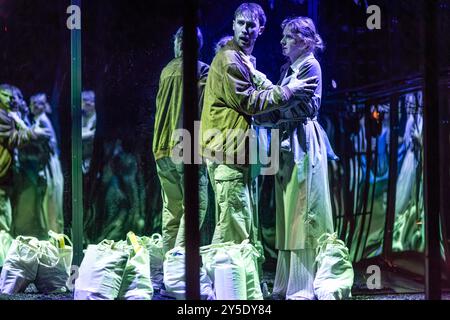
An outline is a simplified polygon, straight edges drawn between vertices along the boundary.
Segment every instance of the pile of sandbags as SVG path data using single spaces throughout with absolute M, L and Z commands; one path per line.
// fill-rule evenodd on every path
M 202 262 L 202 266 L 200 270 L 200 295 L 202 300 L 263 300 L 259 278 L 258 267 L 258 261 L 260 258 L 260 254 L 257 249 L 246 240 L 240 244 L 236 244 L 232 242 L 210 245 L 201 247 L 200 251 Z M 181 247 L 176 247 L 165 254 L 164 267 L 164 275 L 165 295 L 181 300 L 185 299 L 186 290 L 185 275 L 185 249 Z
M 126 241 L 122 241 L 104 240 L 96 245 L 88 245 L 85 255 L 80 267 L 78 277 L 75 282 L 75 289 L 74 296 L 75 300 L 112 300 L 116 299 L 139 300 L 151 300 L 153 295 L 153 290 L 150 273 L 150 256 L 148 251 L 141 238 L 137 237 L 134 233 L 129 232 Z
M 49 231 L 49 240 L 45 241 L 41 241 L 36 238 L 32 237 L 19 236 L 13 240 L 6 257 L 4 263 L 0 277 L 0 293 L 9 295 L 22 292 L 33 282 L 40 293 L 48 293 L 67 292 L 66 284 L 69 277 L 72 260 L 72 248 L 70 240 L 67 236 Z M 65 241 L 68 241 L 68 246 Z

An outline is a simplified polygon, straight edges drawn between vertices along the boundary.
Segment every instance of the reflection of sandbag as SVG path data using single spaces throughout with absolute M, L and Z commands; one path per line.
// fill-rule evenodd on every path
M 9 233 L 4 230 L 0 230 L 0 269 L 3 265 L 5 260 L 10 247 L 12 247 L 11 246 L 13 239 Z
M 111 240 L 104 240 L 97 245 L 89 245 L 79 270 L 79 276 L 75 283 L 75 292 L 74 296 L 75 300 L 113 300 L 118 296 L 121 284 L 122 277 L 129 254 L 129 246 L 123 241 L 115 242 Z
M 150 272 L 152 283 L 154 289 L 160 289 L 164 282 L 164 274 L 163 270 L 164 254 L 162 238 L 161 234 L 154 234 L 150 237 L 141 237 L 140 240 L 147 249 L 150 257 Z
M 34 282 L 39 292 L 46 293 L 63 292 L 67 292 L 66 283 L 70 275 L 73 253 L 72 244 L 69 238 L 62 234 L 58 234 L 52 231 L 49 231 L 49 241 L 40 241 L 40 250 L 38 270 L 35 282 Z
M 316 295 L 319 300 L 339 300 L 347 298 L 351 296 L 351 289 L 353 284 L 354 276 L 353 268 L 349 256 L 348 250 L 343 241 L 337 239 L 336 233 L 332 234 L 325 234 L 320 237 L 318 241 L 317 255 L 316 259 L 317 265 L 317 270 L 314 282 L 314 290 Z
M 0 277 L 0 293 L 7 294 L 13 294 L 23 292 L 29 284 L 35 280 L 38 268 L 39 242 L 36 238 L 19 236 L 13 241 L 9 250 L 2 269 Z
M 147 248 L 141 245 L 138 238 L 134 233 L 130 232 L 127 235 L 127 239 L 128 243 L 131 247 L 130 255 L 126 264 L 118 297 L 119 299 L 134 300 L 151 300 L 153 295 L 153 289 L 150 274 L 150 257 Z
M 166 258 L 164 262 L 164 282 L 167 294 L 179 300 L 185 299 L 186 290 L 185 275 L 185 252 L 183 247 L 176 247 L 166 253 Z M 215 300 L 215 295 L 212 286 L 212 282 L 205 269 L 201 267 L 200 272 L 200 295 L 202 300 Z

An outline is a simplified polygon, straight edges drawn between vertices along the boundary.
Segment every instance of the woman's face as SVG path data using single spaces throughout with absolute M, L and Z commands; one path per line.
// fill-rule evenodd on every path
M 285 27 L 283 31 L 283 37 L 281 41 L 283 55 L 289 58 L 292 63 L 306 51 L 307 47 L 305 42 L 300 35 L 293 33 L 289 27 Z
M 82 111 L 89 114 L 95 111 L 95 105 L 94 101 L 90 100 L 84 99 L 82 101 Z
M 45 110 L 46 106 L 45 102 L 40 100 L 33 100 L 30 106 L 31 111 L 33 115 L 38 115 L 42 114 Z

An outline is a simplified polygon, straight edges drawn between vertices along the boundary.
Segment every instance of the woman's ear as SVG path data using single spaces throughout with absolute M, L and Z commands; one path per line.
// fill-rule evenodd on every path
M 262 35 L 263 31 L 264 33 L 265 27 L 266 26 L 261 26 L 259 29 L 259 36 Z

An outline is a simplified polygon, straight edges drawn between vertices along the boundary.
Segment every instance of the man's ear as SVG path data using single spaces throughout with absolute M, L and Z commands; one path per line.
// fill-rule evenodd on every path
M 262 35 L 263 31 L 264 33 L 265 27 L 266 26 L 261 26 L 259 30 L 259 36 Z
M 235 31 L 235 21 L 233 18 L 232 26 L 232 30 Z

